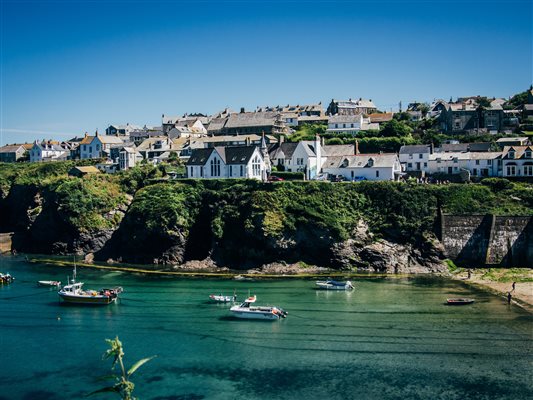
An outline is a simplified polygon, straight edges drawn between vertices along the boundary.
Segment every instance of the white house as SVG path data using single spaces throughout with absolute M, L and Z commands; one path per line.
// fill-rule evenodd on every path
M 110 153 L 110 149 L 112 145 L 120 144 L 124 143 L 123 142 L 122 138 L 116 136 L 100 135 L 96 132 L 95 136 L 90 136 L 85 134 L 84 138 L 80 143 L 80 159 L 92 159 L 97 158 L 108 157 Z
M 502 177 L 533 177 L 533 146 L 507 146 L 503 148 L 502 157 Z
M 429 155 L 428 160 L 428 172 L 431 174 L 435 174 L 439 173 L 444 174 L 458 174 L 462 171 L 468 171 L 470 162 L 470 154 L 466 152 L 447 152 L 445 153 L 434 153 Z
M 401 172 L 401 166 L 397 154 L 387 153 L 385 154 L 364 154 L 340 156 L 332 156 L 328 157 L 322 168 L 324 173 L 343 176 L 345 180 L 349 181 L 366 179 L 371 181 L 396 180 Z
M 119 154 L 119 170 L 126 170 L 132 168 L 139 162 L 143 159 L 142 155 L 133 147 L 124 147 Z
M 399 154 L 399 158 L 400 162 L 404 168 L 404 171 L 411 172 L 413 171 L 429 173 L 429 157 L 432 152 L 432 145 L 405 145 L 400 148 Z
M 42 143 L 35 142 L 33 146 L 29 152 L 30 162 L 62 161 L 67 159 L 70 154 L 70 150 L 62 146 L 55 142 L 47 141 L 40 142 Z
M 145 139 L 140 145 L 136 147 L 136 151 L 140 153 L 144 159 L 151 161 L 165 152 L 173 150 L 173 142 L 169 137 L 165 136 L 158 136 Z
M 202 178 L 206 179 L 219 178 L 245 178 L 262 180 L 266 180 L 267 174 L 267 165 L 260 149 L 256 146 L 235 146 L 233 147 L 214 147 L 210 148 L 194 149 L 186 165 L 187 175 L 188 178 Z
M 325 154 L 323 150 L 319 136 L 316 136 L 315 141 L 301 141 L 297 143 L 278 143 L 271 147 L 270 152 L 270 159 L 273 166 L 282 166 L 286 172 L 304 172 L 306 179 L 314 179 L 321 171 L 322 165 L 325 160 Z
M 340 134 L 345 133 L 354 135 L 361 130 L 364 122 L 363 114 L 357 114 L 355 115 L 335 115 L 330 117 L 328 121 L 328 128 L 325 132 L 330 133 Z
M 502 152 L 469 152 L 469 161 L 467 164 L 467 168 L 472 176 L 477 177 L 496 177 L 502 175 Z

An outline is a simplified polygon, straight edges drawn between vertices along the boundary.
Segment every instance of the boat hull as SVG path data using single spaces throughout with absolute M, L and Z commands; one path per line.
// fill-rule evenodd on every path
M 59 296 L 65 303 L 76 304 L 102 305 L 107 305 L 116 301 L 116 297 L 103 296 L 98 295 L 94 296 L 84 295 L 71 295 L 59 292 Z
M 473 299 L 447 299 L 446 305 L 454 305 L 456 306 L 461 305 L 467 305 L 472 304 L 476 301 Z
M 317 289 L 326 290 L 350 290 L 354 289 L 353 286 L 345 285 L 336 285 L 324 283 L 320 283 L 318 282 L 316 283 Z
M 263 312 L 249 311 L 235 310 L 231 310 L 231 313 L 232 311 L 234 317 L 242 319 L 248 319 L 271 320 L 277 320 L 279 319 L 278 315 L 274 314 L 271 312 Z

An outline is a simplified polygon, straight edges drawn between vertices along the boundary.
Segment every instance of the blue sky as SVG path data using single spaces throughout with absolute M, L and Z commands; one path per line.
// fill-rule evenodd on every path
M 470 95 L 506 97 L 527 89 L 532 82 L 532 0 L 482 1 L 369 1 L 98 1 L 21 1 L 0 0 L 1 34 L 1 123 L 0 144 L 29 141 L 38 138 L 64 138 L 104 129 L 109 123 L 160 124 L 161 114 L 174 115 L 193 112 L 214 113 L 226 107 L 252 109 L 259 105 L 297 104 L 320 102 L 325 104 L 332 98 L 371 98 L 381 110 L 397 109 L 398 102 L 421 101 Z

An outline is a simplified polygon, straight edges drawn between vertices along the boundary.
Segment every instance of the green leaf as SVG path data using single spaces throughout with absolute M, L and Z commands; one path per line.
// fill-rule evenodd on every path
M 156 357 L 157 356 L 153 356 L 151 357 L 142 359 L 138 361 L 128 370 L 127 375 L 129 376 L 133 374 L 137 369 L 147 362 Z
M 117 387 L 113 386 L 108 386 L 110 387 L 105 387 L 92 392 L 86 395 L 85 397 L 87 397 L 91 396 L 95 394 L 108 392 L 119 393 L 119 389 Z

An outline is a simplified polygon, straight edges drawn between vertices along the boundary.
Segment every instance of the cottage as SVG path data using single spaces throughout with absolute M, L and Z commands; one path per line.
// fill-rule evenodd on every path
M 116 144 L 123 144 L 123 139 L 119 137 L 115 136 L 99 135 L 97 130 L 94 136 L 90 136 L 86 134 L 83 139 L 80 143 L 80 159 L 92 159 L 106 157 L 110 157 L 110 151 L 111 145 Z
M 292 172 L 303 172 L 306 179 L 314 179 L 320 172 L 325 159 L 321 143 L 320 137 L 317 136 L 314 141 L 301 141 L 297 143 L 279 143 L 270 147 L 269 151 L 269 155 L 272 165 L 283 167 L 285 171 Z
M 405 145 L 400 148 L 399 155 L 399 159 L 406 172 L 419 172 L 428 173 L 429 171 L 428 163 L 429 157 L 433 152 L 432 149 L 432 145 Z
M 377 111 L 377 108 L 374 104 L 371 99 L 367 100 L 360 98 L 356 100 L 349 99 L 348 101 L 338 100 L 333 99 L 329 105 L 326 112 L 329 115 L 346 115 L 371 114 Z
M 357 154 L 359 155 L 337 156 L 332 156 L 328 157 L 322 168 L 324 173 L 337 176 L 340 175 L 344 177 L 344 179 L 349 181 L 360 180 L 383 181 L 397 180 L 401 173 L 401 166 L 397 154 Z
M 68 176 L 82 177 L 86 175 L 92 174 L 96 174 L 101 173 L 99 169 L 93 166 L 78 166 L 71 168 L 68 172 Z
M 143 160 L 143 157 L 134 147 L 128 146 L 122 148 L 119 154 L 119 162 L 118 162 L 120 170 L 126 170 L 135 167 L 135 165 Z
M 140 130 L 143 129 L 139 126 L 135 125 L 131 125 L 128 123 L 125 125 L 121 125 L 115 124 L 109 125 L 106 129 L 106 135 L 111 136 L 123 136 L 128 137 L 132 131 Z
M 169 137 L 165 136 L 157 136 L 145 139 L 138 147 L 137 145 L 136 151 L 140 153 L 145 160 L 151 161 L 155 158 L 168 151 L 173 150 L 173 142 Z
M 58 161 L 62 161 L 67 160 L 70 154 L 70 150 L 62 146 L 58 142 L 52 141 L 44 141 L 39 143 L 36 141 L 29 152 L 30 162 L 39 162 Z
M 362 128 L 364 120 L 362 114 L 358 114 L 354 115 L 337 115 L 329 117 L 327 133 L 340 134 L 347 134 L 356 135 Z
M 0 148 L 0 162 L 4 162 L 6 163 L 11 162 L 15 162 L 23 158 L 27 151 L 23 144 L 14 144 L 12 145 L 6 145 Z
M 528 146 L 505 146 L 502 153 L 502 176 L 507 178 L 520 177 L 533 177 L 533 146 L 528 145 Z

